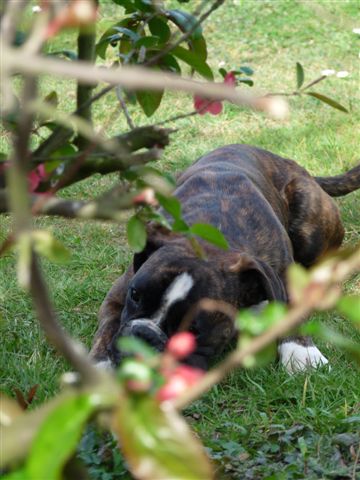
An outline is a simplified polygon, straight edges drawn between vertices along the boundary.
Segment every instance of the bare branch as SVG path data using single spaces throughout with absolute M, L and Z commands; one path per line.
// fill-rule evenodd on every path
M 86 26 L 86 28 L 80 28 L 77 41 L 78 47 L 78 59 L 81 61 L 87 61 L 94 64 L 95 56 L 95 51 L 96 33 L 95 24 Z M 88 102 L 92 95 L 93 86 L 85 85 L 78 81 L 77 86 L 77 109 L 80 116 L 91 124 L 92 124 L 91 106 Z M 81 136 L 79 136 L 76 143 L 80 149 L 84 149 L 89 143 L 89 141 Z M 83 105 L 88 105 L 84 107 Z
M 184 79 L 174 74 L 155 71 L 136 66 L 126 66 L 110 69 L 96 67 L 86 62 L 74 63 L 37 56 L 26 56 L 22 51 L 9 47 L 3 49 L 3 62 L 10 70 L 32 75 L 39 75 L 43 73 L 56 75 L 66 78 L 75 78 L 87 84 L 95 84 L 99 82 L 105 82 L 133 90 L 149 89 L 158 91 L 165 89 L 188 92 L 204 96 L 213 99 L 223 99 L 242 106 L 246 106 L 260 111 L 264 111 L 277 118 L 284 118 L 287 113 L 287 105 L 283 99 L 259 96 L 238 90 L 223 84 L 204 82 L 188 79 Z
M 123 97 L 122 91 L 120 86 L 116 86 L 118 87 L 115 87 L 115 92 L 122 109 L 128 125 L 131 130 L 132 130 L 136 128 L 129 113 L 126 103 Z
M 55 189 L 58 190 L 75 183 L 97 173 L 104 175 L 110 173 L 124 170 L 130 166 L 142 165 L 151 161 L 159 159 L 161 154 L 161 149 L 154 148 L 145 152 L 132 155 L 126 155 L 118 157 L 112 156 L 105 156 L 99 157 L 90 155 L 84 159 L 75 170 L 74 172 L 71 163 L 62 175 L 61 187 Z M 48 181 L 44 183 L 41 183 L 41 190 L 46 190 L 49 185 Z M 72 174 L 67 175 L 71 170 Z
M 37 82 L 34 76 L 30 73 L 25 75 L 22 97 L 23 103 L 26 107 L 22 113 L 16 133 L 13 137 L 13 152 L 11 156 L 10 166 L 6 170 L 9 189 L 8 202 L 14 218 L 14 239 L 31 232 L 32 226 L 31 218 L 30 201 L 28 194 L 28 182 L 27 178 L 30 154 L 29 149 L 29 143 L 34 114 L 28 106 L 36 98 Z M 99 373 L 88 358 L 86 352 L 81 350 L 61 328 L 56 319 L 49 297 L 46 286 L 40 271 L 36 254 L 30 249 L 31 261 L 29 268 L 29 286 L 35 308 L 37 312 L 39 321 L 47 337 L 58 350 L 72 365 L 80 374 L 83 381 L 90 384 L 98 381 Z M 28 49 L 23 48 L 23 54 L 30 57 L 40 46 L 38 31 L 42 30 L 44 24 L 40 22 L 39 30 L 35 30 L 29 40 Z M 14 4 L 23 2 L 8 2 Z

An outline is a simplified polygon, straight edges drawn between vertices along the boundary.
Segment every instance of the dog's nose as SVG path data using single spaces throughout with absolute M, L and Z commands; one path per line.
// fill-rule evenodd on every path
M 122 328 L 120 332 L 120 336 L 135 336 L 143 340 L 158 351 L 163 351 L 168 340 L 167 335 L 152 321 L 148 319 L 137 319 L 130 322 Z

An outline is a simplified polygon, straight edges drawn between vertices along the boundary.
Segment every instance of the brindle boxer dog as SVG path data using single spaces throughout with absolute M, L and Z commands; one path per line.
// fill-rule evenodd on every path
M 341 245 L 344 233 L 337 206 L 330 196 L 342 196 L 360 187 L 360 165 L 346 173 L 335 177 L 313 177 L 295 162 L 248 145 L 230 145 L 218 149 L 202 157 L 178 178 L 175 196 L 181 201 L 184 220 L 189 224 L 197 222 L 212 224 L 224 234 L 229 244 L 229 249 L 225 252 L 199 239 L 207 259 L 200 259 L 194 252 L 187 239 L 180 235 L 166 231 L 161 227 L 149 225 L 147 243 L 144 251 L 134 256 L 133 265 L 115 283 L 107 295 L 101 307 L 99 316 L 100 322 L 91 353 L 92 358 L 104 365 L 118 364 L 123 354 L 116 347 L 119 336 L 132 335 L 142 338 L 161 352 L 170 336 L 176 332 L 187 313 L 202 299 L 207 298 L 228 303 L 237 309 L 254 306 L 266 300 L 287 301 L 285 277 L 287 267 L 294 261 L 308 267 L 315 263 L 321 256 Z M 206 368 L 210 359 L 219 353 L 236 337 L 237 333 L 232 320 L 222 312 L 199 310 L 193 318 L 189 328 L 197 337 L 197 350 L 186 360 L 189 364 Z M 279 343 L 279 359 L 289 371 L 299 370 L 328 362 L 308 337 L 287 337 Z

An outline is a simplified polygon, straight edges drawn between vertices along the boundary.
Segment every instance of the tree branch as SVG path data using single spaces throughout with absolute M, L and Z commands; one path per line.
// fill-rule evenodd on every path
M 176 130 L 160 128 L 156 126 L 145 126 L 133 130 L 121 135 L 114 137 L 115 144 L 119 153 L 117 155 L 94 148 L 90 153 L 82 152 L 74 154 L 73 156 L 63 157 L 63 161 L 67 163 L 65 167 L 67 172 L 62 174 L 61 185 L 57 185 L 55 191 L 51 177 L 41 182 L 37 190 L 43 192 L 52 189 L 52 193 L 60 189 L 84 179 L 96 173 L 105 174 L 124 170 L 131 166 L 144 164 L 148 162 L 157 160 L 161 154 L 161 149 L 168 145 L 170 140 L 169 135 Z M 38 165 L 47 161 L 49 157 L 42 154 L 44 150 L 40 147 L 32 156 L 30 169 L 34 168 Z M 142 149 L 150 149 L 137 154 L 130 154 Z M 0 174 L 1 181 L 2 174 Z
M 159 159 L 161 155 L 161 149 L 154 148 L 145 152 L 132 155 L 125 155 L 120 157 L 110 156 L 104 156 L 90 155 L 83 160 L 77 168 L 70 163 L 62 174 L 61 183 L 61 187 L 53 187 L 57 190 L 61 189 L 98 173 L 103 175 L 124 170 L 131 166 L 141 165 Z M 47 191 L 51 186 L 50 181 L 46 181 L 41 183 L 38 189 L 40 191 Z
M 14 235 L 15 239 L 26 235 L 30 236 L 32 228 L 30 201 L 28 194 L 29 143 L 34 114 L 29 105 L 36 98 L 37 86 L 37 81 L 30 71 L 25 74 L 24 86 L 22 92 L 22 102 L 24 106 L 17 130 L 13 137 L 13 151 L 10 158 L 10 167 L 5 169 L 9 188 L 8 203 L 13 214 L 14 222 Z M 91 384 L 97 380 L 99 373 L 88 358 L 86 352 L 81 351 L 60 327 L 56 320 L 42 275 L 39 268 L 37 257 L 32 248 L 29 248 L 29 265 L 25 265 L 28 280 L 28 284 L 40 323 L 46 335 L 52 343 L 65 358 L 69 360 L 72 365 L 80 374 L 83 380 Z M 43 22 L 39 20 L 38 27 L 28 41 L 28 48 L 22 49 L 25 57 L 36 57 L 33 52 L 42 46 L 38 32 L 43 28 Z M 13 15 L 7 28 L 8 32 L 15 31 L 16 19 Z M 21 2 L 11 2 L 17 5 Z
M 26 74 L 38 75 L 43 73 L 56 75 L 66 78 L 75 78 L 87 84 L 95 84 L 99 82 L 106 82 L 113 85 L 120 85 L 133 91 L 147 89 L 159 91 L 165 89 L 188 92 L 204 96 L 211 99 L 223 99 L 242 106 L 246 106 L 260 111 L 264 111 L 276 118 L 284 118 L 287 114 L 287 105 L 283 99 L 270 97 L 258 96 L 218 83 L 204 82 L 181 78 L 177 75 L 167 72 L 159 72 L 136 66 L 126 66 L 110 69 L 100 68 L 86 62 L 73 63 L 60 60 L 31 55 L 27 56 L 20 50 L 8 47 L 3 49 L 3 62 L 9 69 Z
M 33 194 L 30 198 L 32 211 L 33 215 L 42 215 L 59 216 L 67 218 L 78 219 L 114 221 L 118 222 L 127 220 L 127 216 L 123 211 L 133 209 L 135 205 L 135 198 L 139 195 L 140 191 L 130 192 L 121 184 L 92 201 L 63 199 L 49 194 Z M 9 213 L 9 207 L 6 189 L 0 189 L 0 213 Z
M 95 52 L 96 32 L 95 23 L 84 28 L 80 28 L 77 41 L 78 47 L 78 59 L 81 61 L 87 61 L 94 64 L 95 56 Z M 92 96 L 93 87 L 79 82 L 77 84 L 77 108 L 78 114 L 92 125 L 92 116 L 91 105 L 89 102 Z M 79 149 L 82 150 L 88 147 L 89 141 L 82 136 L 78 136 L 76 143 Z

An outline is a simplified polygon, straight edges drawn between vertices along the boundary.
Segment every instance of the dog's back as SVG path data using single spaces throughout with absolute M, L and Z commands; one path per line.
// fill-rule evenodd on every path
M 286 159 L 259 148 L 241 144 L 235 144 L 219 148 L 202 157 L 180 176 L 175 194 L 182 203 L 185 220 L 189 223 L 198 222 L 210 223 L 218 228 L 227 238 L 231 247 L 246 251 L 263 259 L 274 266 L 290 262 L 293 251 L 295 260 L 306 265 L 310 265 L 326 252 L 339 246 L 343 238 L 343 231 L 337 206 L 326 192 L 336 195 L 349 193 L 360 186 L 360 167 L 356 167 L 347 173 L 333 178 L 313 177 L 302 167 L 292 160 Z
M 179 177 L 175 194 L 181 201 L 185 220 L 190 224 L 197 222 L 209 223 L 220 229 L 227 239 L 231 248 L 247 252 L 260 258 L 274 266 L 288 264 L 292 259 L 292 249 L 287 232 L 288 220 L 288 209 L 280 190 L 287 181 L 282 175 L 286 169 L 297 168 L 302 169 L 294 162 L 286 160 L 256 148 L 245 145 L 230 145 L 218 149 L 202 157 Z

